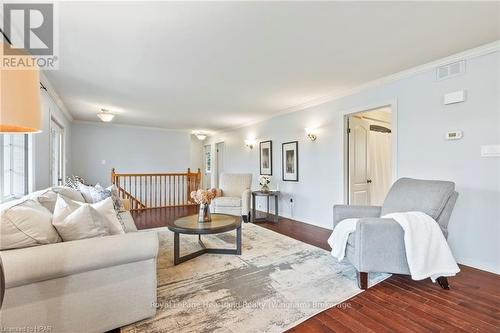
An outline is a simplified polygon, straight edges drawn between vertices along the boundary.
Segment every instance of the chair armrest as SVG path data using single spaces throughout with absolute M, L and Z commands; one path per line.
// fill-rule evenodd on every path
M 156 232 L 142 232 L 71 241 L 20 249 L 8 250 L 0 252 L 5 280 L 5 287 L 9 288 L 62 277 L 93 270 L 156 258 L 158 251 L 158 237 Z
M 409 270 L 407 262 L 404 241 L 404 232 L 400 225 L 393 219 L 383 218 L 362 218 L 357 223 L 355 235 L 355 255 L 357 259 L 358 270 L 362 272 L 386 272 L 408 274 Z
M 250 209 L 251 203 L 250 205 L 251 199 L 251 190 L 249 189 L 247 189 L 242 192 L 241 198 L 242 212 L 242 216 L 248 215 L 249 211 L 250 213 Z
M 380 217 L 381 210 L 381 206 L 367 206 L 345 205 L 334 205 L 333 210 L 334 223 L 333 226 L 334 226 L 339 222 L 345 219 L 350 218 L 378 217 Z

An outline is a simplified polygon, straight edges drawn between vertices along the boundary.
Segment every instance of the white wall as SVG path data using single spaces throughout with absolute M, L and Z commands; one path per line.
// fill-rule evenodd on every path
M 61 110 L 45 90 L 41 90 L 42 127 L 40 133 L 32 135 L 32 185 L 32 190 L 39 190 L 51 186 L 50 181 L 50 129 L 51 117 L 64 127 L 64 140 L 63 144 L 64 150 L 65 166 L 64 175 L 70 174 L 71 170 L 71 122 Z
M 280 189 L 283 193 L 280 204 L 280 215 L 332 229 L 332 205 L 344 202 L 343 181 L 342 113 L 348 111 L 362 111 L 365 107 L 381 106 L 390 101 L 397 101 L 397 177 L 408 177 L 450 180 L 456 182 L 456 188 L 460 195 L 449 226 L 449 242 L 458 261 L 471 266 L 500 273 L 500 250 L 499 246 L 500 226 L 500 158 L 480 158 L 480 145 L 500 144 L 500 84 L 500 56 L 498 51 L 468 59 L 466 73 L 460 76 L 440 81 L 435 81 L 435 69 L 430 69 L 412 76 L 378 86 L 298 112 L 282 115 L 257 124 L 214 136 L 211 141 L 225 140 L 225 171 L 230 172 L 254 172 L 253 187 L 257 188 L 259 168 L 258 145 L 252 150 L 244 148 L 244 138 L 255 138 L 259 141 L 273 140 L 273 174 L 271 187 Z M 299 140 L 299 182 L 281 182 L 281 143 L 294 140 Z M 442 103 L 443 94 L 461 89 L 467 89 L 467 102 L 446 107 Z M 445 133 L 451 130 L 463 130 L 464 136 L 461 141 L 444 141 Z M 320 127 L 317 142 L 311 142 L 305 137 L 304 127 Z M 291 196 L 294 200 L 294 208 L 292 213 L 289 203 Z
M 200 143 L 190 134 L 186 132 L 96 123 L 79 123 L 75 122 L 72 127 L 72 171 L 74 175 L 80 176 L 90 183 L 110 184 L 110 169 L 115 168 L 117 172 L 129 173 L 138 172 L 185 172 L 189 166 L 193 171 L 201 167 L 202 148 Z

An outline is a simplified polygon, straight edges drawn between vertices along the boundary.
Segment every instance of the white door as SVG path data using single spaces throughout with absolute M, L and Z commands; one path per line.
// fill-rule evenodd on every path
M 63 140 L 64 130 L 62 126 L 57 123 L 54 119 L 51 119 L 50 131 L 51 161 L 50 168 L 50 172 L 51 186 L 58 186 L 63 184 L 63 164 L 64 166 L 63 157 Z
M 224 172 L 224 142 L 220 142 L 216 144 L 216 182 L 218 188 L 220 184 L 219 185 L 220 174 Z
M 370 205 L 370 185 L 371 181 L 368 177 L 368 141 L 369 125 L 361 119 L 353 117 L 349 117 L 349 204 L 354 205 Z

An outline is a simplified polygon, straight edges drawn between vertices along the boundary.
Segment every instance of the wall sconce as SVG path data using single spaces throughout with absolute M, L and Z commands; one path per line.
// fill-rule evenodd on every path
M 251 139 L 246 139 L 245 141 L 244 139 L 245 146 L 250 149 L 253 149 L 254 143 L 255 145 L 255 140 Z
M 305 131 L 307 135 L 308 139 L 312 140 L 310 141 L 315 141 L 317 138 L 317 132 L 315 128 L 305 128 Z

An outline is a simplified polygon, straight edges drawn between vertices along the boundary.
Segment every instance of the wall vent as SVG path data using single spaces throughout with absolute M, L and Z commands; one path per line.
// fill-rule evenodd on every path
M 460 61 L 445 65 L 438 67 L 436 73 L 436 80 L 442 80 L 460 75 L 464 73 L 465 71 L 465 64 L 466 64 L 465 60 L 461 60 L 463 61 Z

